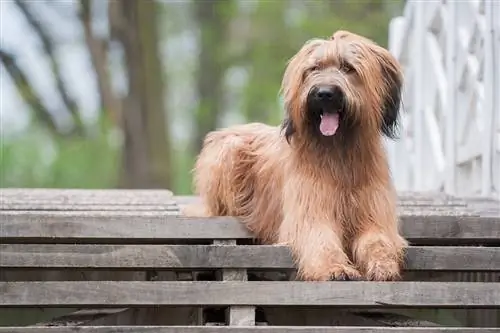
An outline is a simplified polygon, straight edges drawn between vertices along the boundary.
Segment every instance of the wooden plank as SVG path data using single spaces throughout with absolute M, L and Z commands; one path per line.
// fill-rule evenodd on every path
M 74 202 L 70 203 L 48 202 L 31 201 L 11 202 L 0 203 L 0 210 L 9 211 L 90 211 L 119 211 L 123 210 L 130 211 L 142 211 L 147 210 L 154 211 L 175 210 L 179 204 L 171 199 L 168 199 L 161 203 L 142 203 L 138 204 L 116 203 L 102 203 Z M 450 212 L 456 215 L 456 213 L 473 215 L 477 211 L 463 203 L 450 203 L 446 204 L 430 202 L 412 202 L 400 202 L 397 207 L 399 211 L 412 209 L 418 212 L 419 210 L 432 211 L 437 211 Z
M 500 332 L 500 328 L 491 328 L 475 327 L 471 328 L 453 327 L 363 327 L 359 326 L 349 327 L 307 326 L 296 326 L 292 327 L 284 326 L 270 326 L 240 327 L 218 326 L 79 326 L 75 327 L 0 327 L 0 333 L 106 333 L 207 333 L 308 333 L 412 333 L 496 333 Z
M 0 204 L 0 210 L 9 211 L 119 211 L 117 212 L 126 211 L 155 211 L 160 212 L 167 211 L 178 211 L 179 209 L 177 205 L 174 201 L 166 201 L 162 204 L 142 204 L 138 205 L 120 204 L 93 204 L 77 203 L 70 205 L 54 203 L 36 203 L 28 202 L 12 203 Z
M 467 206 L 472 203 L 479 204 L 485 203 L 489 204 L 498 203 L 498 200 L 494 198 L 486 198 L 481 196 L 477 197 L 462 197 L 452 196 L 437 192 L 399 192 L 397 200 L 399 206 Z M 198 196 L 174 196 L 174 200 L 180 205 L 192 204 L 202 202 Z
M 199 202 L 199 198 L 195 196 L 173 196 L 172 192 L 165 190 L 121 190 L 111 189 L 103 190 L 59 189 L 3 189 L 0 199 L 0 209 L 7 210 L 116 210 L 164 210 L 166 206 L 172 206 L 177 202 L 182 205 Z M 447 209 L 453 208 L 457 209 L 466 208 L 469 200 L 436 192 L 413 193 L 409 192 L 401 192 L 398 197 L 398 205 L 406 207 L 425 208 L 436 208 L 442 206 Z M 485 198 L 474 198 L 477 203 Z
M 226 312 L 226 324 L 233 326 L 255 326 L 256 322 L 256 308 L 253 306 L 230 306 Z M 247 269 L 223 269 L 218 280 L 225 281 L 248 281 Z M 235 240 L 224 240 L 220 241 L 216 240 L 214 248 L 227 249 L 228 247 L 237 248 Z
M 165 202 L 156 204 L 152 203 L 138 204 L 111 204 L 99 203 L 91 204 L 83 202 L 74 202 L 70 204 L 66 204 L 46 202 L 32 202 L 28 201 L 18 202 L 10 202 L 0 205 L 0 210 L 7 211 L 59 211 L 63 212 L 94 211 L 150 211 L 157 211 L 157 212 L 178 210 L 181 205 L 174 201 L 170 200 L 166 200 Z M 479 216 L 478 210 L 464 204 L 443 204 L 407 202 L 403 202 L 398 205 L 397 210 L 399 214 L 414 215 L 426 215 L 439 213 L 444 215 Z
M 132 316 L 131 309 L 126 308 L 116 309 L 106 308 L 108 309 L 98 309 L 80 310 L 73 312 L 60 316 L 50 319 L 52 320 L 37 323 L 30 326 L 42 327 L 65 326 L 88 326 L 93 325 L 96 323 L 100 323 L 102 324 L 107 322 L 108 317 L 110 323 L 116 322 L 116 319 L 123 316 L 127 314 Z
M 121 307 L 183 305 L 225 306 L 238 305 L 273 306 L 321 306 L 404 307 L 434 308 L 438 307 L 489 308 L 500 308 L 500 283 L 460 282 L 365 282 L 361 281 L 339 282 L 263 282 L 259 281 L 245 282 L 235 282 L 231 281 L 217 282 L 210 281 L 188 282 L 155 281 L 151 282 L 109 281 L 87 281 L 37 282 L 0 282 L 0 307 L 90 307 L 94 306 L 105 307 Z
M 447 195 L 443 193 L 435 192 L 398 192 L 398 203 L 406 203 L 404 202 L 412 203 L 433 203 L 438 205 L 445 204 L 453 204 L 462 205 L 467 204 L 465 200 L 459 197 Z M 187 204 L 200 203 L 201 201 L 199 196 L 191 195 L 177 195 L 173 197 L 178 203 L 183 205 Z
M 177 204 L 184 205 L 188 203 L 200 202 L 197 196 L 174 196 L 169 190 L 126 190 L 108 189 L 104 190 L 74 189 L 3 189 L 0 198 L 0 210 L 38 210 L 61 211 L 134 211 L 163 211 L 176 210 Z M 466 198 L 447 195 L 440 192 L 424 192 L 420 193 L 406 192 L 400 192 L 398 196 L 398 205 L 407 209 L 414 208 L 415 210 L 422 209 L 430 211 L 435 210 L 449 212 L 455 210 L 459 211 L 463 214 L 472 214 L 478 211 L 482 206 L 487 205 L 486 212 L 490 215 L 500 212 L 498 209 L 491 208 L 500 206 L 498 199 L 478 197 Z
M 132 190 L 112 189 L 56 189 L 24 188 L 6 188 L 1 190 L 0 203 L 27 202 L 46 202 L 66 204 L 71 204 L 76 201 L 85 202 L 93 202 L 99 204 L 105 204 L 128 203 L 132 204 L 157 203 L 162 203 L 167 199 L 171 199 L 173 195 L 171 191 L 164 189 L 136 189 Z M 398 193 L 398 197 L 399 201 L 417 202 L 432 202 L 438 204 L 462 204 L 465 202 L 462 198 L 445 194 L 446 193 L 429 191 L 430 192 L 402 192 Z M 195 196 L 175 196 L 176 200 L 182 203 L 190 203 L 199 202 L 199 197 Z M 479 197 L 480 201 L 484 198 Z
M 496 333 L 500 332 L 500 328 L 492 328 L 474 327 L 470 328 L 454 327 L 364 327 L 360 326 L 346 327 L 310 326 L 293 326 L 295 327 L 281 326 L 229 327 L 230 326 L 78 326 L 76 327 L 0 327 L 0 333 L 106 333 L 207 333 L 308 333 L 412 333 Z
M 71 211 L 168 211 L 174 211 L 178 210 L 178 206 L 174 200 L 172 192 L 167 190 L 124 190 L 110 189 L 102 190 L 70 189 L 2 189 L 2 194 L 0 197 L 0 210 L 24 210 Z
M 495 217 L 500 216 L 500 201 L 494 198 L 476 197 L 454 197 L 443 193 L 433 192 L 400 192 L 398 196 L 398 211 L 403 211 L 410 212 L 415 215 L 419 213 L 426 215 L 430 211 L 435 213 L 440 212 L 450 215 L 455 215 L 459 214 L 468 215 L 475 215 Z M 200 203 L 200 198 L 195 196 L 175 196 L 174 199 L 181 208 L 187 204 Z
M 19 242 L 61 242 L 74 243 L 87 242 L 140 243 L 163 242 L 170 240 L 201 239 L 252 239 L 251 234 L 233 217 L 191 218 L 155 212 L 137 212 L 133 213 L 117 212 L 58 212 L 12 212 L 0 211 L 0 243 Z M 500 243 L 500 217 L 443 216 L 438 214 L 434 215 L 419 216 L 405 215 L 401 216 L 401 232 L 410 241 L 416 244 L 433 242 L 437 243 L 456 242 Z
M 181 268 L 198 269 L 235 268 L 246 269 L 250 268 L 269 269 L 291 269 L 295 267 L 288 247 L 267 245 L 226 245 L 222 246 L 206 245 L 78 245 L 68 244 L 62 245 L 17 244 L 13 245 L 0 245 L 0 268 L 16 268 L 67 269 L 81 268 L 90 269 L 164 269 Z M 407 249 L 406 260 L 406 270 L 444 270 L 467 271 L 500 271 L 500 247 L 496 247 L 412 246 Z
M 162 204 L 166 201 L 172 200 L 174 194 L 170 191 L 165 189 L 136 189 L 132 190 L 112 189 L 61 189 L 19 188 L 7 188 L 1 190 L 0 205 L 5 203 L 40 202 L 55 203 L 71 205 L 78 204 L 101 204 L 106 205 L 119 204 L 123 205 Z

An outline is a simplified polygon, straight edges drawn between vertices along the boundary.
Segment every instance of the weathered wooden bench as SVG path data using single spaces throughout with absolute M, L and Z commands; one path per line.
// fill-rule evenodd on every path
M 206 219 L 181 217 L 179 206 L 197 199 L 190 197 L 174 197 L 169 191 L 69 190 L 44 190 L 2 189 L 0 200 L 0 332 L 67 333 L 71 332 L 114 333 L 122 332 L 161 333 L 272 332 L 276 333 L 421 332 L 500 332 L 500 203 L 491 199 L 450 197 L 440 194 L 400 194 L 399 203 L 402 232 L 411 243 L 407 253 L 404 280 L 397 282 L 332 282 L 318 283 L 293 281 L 294 266 L 287 247 L 256 245 L 246 230 L 233 218 L 221 217 Z

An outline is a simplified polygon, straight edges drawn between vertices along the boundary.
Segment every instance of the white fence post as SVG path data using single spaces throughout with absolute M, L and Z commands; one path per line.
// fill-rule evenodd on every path
M 446 28 L 448 32 L 446 48 L 446 61 L 447 83 L 447 97 L 445 114 L 447 114 L 448 124 L 446 132 L 446 146 L 445 150 L 446 154 L 446 167 L 445 190 L 448 193 L 455 193 L 455 166 L 456 162 L 455 131 L 455 118 L 453 113 L 456 108 L 456 97 L 455 93 L 456 85 L 455 71 L 456 63 L 456 7 L 453 1 L 448 4 L 448 19 Z
M 393 176 L 398 190 L 409 190 L 422 191 L 433 190 L 444 191 L 451 194 L 470 195 L 500 196 L 500 8 L 500 4 L 495 0 L 461 1 L 432 1 L 408 0 L 403 16 L 394 18 L 390 25 L 389 49 L 401 63 L 405 71 L 405 86 L 403 94 L 404 114 L 402 139 L 387 144 Z

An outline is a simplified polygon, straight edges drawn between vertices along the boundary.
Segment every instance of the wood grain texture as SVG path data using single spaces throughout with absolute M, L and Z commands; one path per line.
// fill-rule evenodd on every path
M 255 326 L 256 312 L 255 306 L 231 306 L 227 308 L 225 316 L 226 318 L 226 324 L 233 326 Z M 235 269 L 227 268 L 221 270 L 218 279 L 220 281 L 248 281 L 247 269 Z M 228 247 L 237 248 L 235 240 L 216 240 L 211 248 L 227 249 Z
M 122 307 L 176 305 L 197 305 L 214 306 L 219 305 L 294 306 L 332 306 L 393 307 L 427 307 L 500 308 L 500 283 L 460 282 L 302 282 L 235 282 L 231 281 L 217 282 L 210 281 L 188 282 L 153 281 L 155 282 L 105 281 L 74 282 L 72 281 L 52 282 L 0 282 L 0 307 L 90 307 L 94 306 L 105 307 Z
M 434 213 L 440 212 L 446 215 L 474 215 L 496 217 L 500 217 L 500 203 L 496 198 L 474 197 L 455 197 L 447 195 L 443 193 L 429 192 L 400 192 L 398 196 L 398 210 L 400 214 L 405 211 L 416 215 L 427 215 L 430 213 Z M 195 196 L 175 196 L 174 199 L 181 208 L 187 204 L 200 203 L 200 198 Z
M 195 196 L 174 196 L 169 190 L 112 190 L 50 189 L 3 189 L 0 199 L 0 210 L 38 210 L 61 211 L 156 211 L 175 210 L 178 205 L 199 202 L 199 198 Z M 430 211 L 439 211 L 444 214 L 452 212 L 462 214 L 475 214 L 477 205 L 470 205 L 469 202 L 482 203 L 487 202 L 487 198 L 479 198 L 466 199 L 435 192 L 414 193 L 408 192 L 401 192 L 398 197 L 398 207 L 415 210 L 415 214 L 421 210 Z
M 177 210 L 178 205 L 200 202 L 197 196 L 173 196 L 172 192 L 167 190 L 129 190 L 107 189 L 100 190 L 82 189 L 3 189 L 0 198 L 0 210 L 27 210 L 34 211 L 38 210 L 55 211 L 163 211 Z M 420 193 L 408 192 L 400 192 L 398 196 L 398 207 L 406 209 L 413 209 L 416 215 L 420 210 L 448 213 L 456 211 L 452 214 L 476 214 L 479 210 L 489 214 L 500 215 L 499 203 L 491 198 L 476 197 L 468 198 L 462 198 L 438 192 L 424 192 Z
M 77 202 L 100 204 L 148 204 L 155 203 L 159 204 L 173 198 L 173 193 L 165 189 L 136 189 L 132 190 L 122 189 L 70 189 L 16 188 L 6 188 L 1 190 L 0 203 L 13 202 L 48 202 L 66 204 L 71 204 Z
M 36 202 L 71 203 L 77 200 L 99 203 L 110 203 L 123 202 L 135 204 L 142 203 L 160 203 L 168 199 L 173 197 L 172 191 L 164 189 L 136 189 L 132 190 L 114 189 L 66 189 L 16 188 L 6 188 L 1 190 L 1 194 L 0 203 L 9 202 L 25 202 L 29 201 Z M 425 192 L 398 192 L 398 201 L 429 202 L 440 204 L 464 204 L 466 201 L 456 196 L 452 196 L 441 192 L 429 191 Z M 198 196 L 175 196 L 176 200 L 183 204 L 199 202 Z
M 466 206 L 468 201 L 462 198 L 455 196 L 448 195 L 440 192 L 398 192 L 398 203 L 401 204 L 420 205 L 418 204 L 433 205 L 453 205 Z M 174 196 L 175 200 L 181 205 L 191 204 L 200 202 L 200 198 L 198 196 L 188 195 L 182 196 Z
M 253 238 L 250 234 L 237 219 L 230 217 L 198 218 L 189 218 L 170 214 L 166 212 L 137 212 L 133 213 L 117 212 L 22 212 L 0 211 L 0 242 L 4 243 L 15 242 L 66 242 L 70 243 L 87 242 L 143 243 L 162 242 L 169 240 L 198 239 L 246 239 Z M 500 239 L 500 217 L 448 216 L 440 214 L 419 216 L 407 215 L 401 215 L 401 232 L 407 239 L 416 244 L 428 242 L 473 241 L 498 243 Z
M 160 211 L 177 209 L 176 203 L 173 199 L 173 195 L 171 191 L 165 190 L 125 190 L 111 189 L 99 190 L 77 189 L 2 189 L 0 200 L 0 209 L 5 210 L 46 210 L 65 211 L 69 210 L 74 211 L 121 211 L 133 210 L 137 211 L 146 210 L 155 210 Z
M 250 268 L 267 269 L 291 269 L 295 267 L 289 248 L 283 246 L 255 245 L 100 245 L 84 245 L 62 244 L 50 245 L 28 244 L 16 244 L 14 245 L 0 245 L 0 268 L 16 268 L 71 269 L 77 268 L 92 269 L 162 269 L 183 268 L 194 269 L 235 268 L 246 269 Z M 406 260 L 406 270 L 444 270 L 467 271 L 500 271 L 500 247 L 464 247 L 412 246 L 407 249 Z
M 228 307 L 225 312 L 225 321 L 226 325 L 235 326 L 255 326 L 255 322 L 256 314 L 254 306 L 236 306 L 238 305 Z M 247 269 L 237 269 L 225 268 L 218 271 L 217 281 L 248 281 Z M 215 240 L 213 244 L 214 244 L 216 248 L 227 248 L 227 246 L 233 247 L 237 244 L 236 240 Z
M 76 327 L 0 327 L 0 333 L 496 333 L 500 332 L 500 328 L 481 328 L 477 327 L 471 328 L 449 327 L 360 327 L 362 326 L 352 327 L 306 326 L 298 327 L 276 326 L 233 327 L 225 326 L 144 326 L 78 326 Z

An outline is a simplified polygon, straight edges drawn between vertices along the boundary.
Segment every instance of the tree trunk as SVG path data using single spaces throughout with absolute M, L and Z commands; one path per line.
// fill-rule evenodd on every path
M 123 102 L 122 119 L 124 138 L 124 145 L 122 167 L 121 187 L 128 188 L 169 188 L 171 184 L 170 165 L 170 143 L 167 128 L 167 120 L 163 97 L 164 93 L 163 70 L 159 55 L 158 45 L 157 16 L 159 11 L 156 1 L 148 0 L 130 0 L 126 1 L 110 1 L 109 15 L 112 34 L 120 42 L 123 47 L 128 78 L 128 94 Z
M 79 15 L 82 23 L 85 40 L 89 53 L 92 65 L 94 69 L 99 93 L 101 101 L 101 107 L 107 114 L 113 125 L 119 126 L 121 122 L 121 108 L 120 101 L 114 93 L 111 84 L 111 79 L 108 70 L 108 40 L 96 37 L 93 33 L 92 28 L 92 18 L 91 14 L 92 8 L 92 0 L 80 0 L 80 11 Z
M 52 114 L 49 110 L 43 103 L 41 98 L 36 91 L 29 80 L 28 77 L 21 67 L 17 64 L 14 56 L 6 52 L 2 49 L 0 49 L 0 60 L 15 85 L 20 97 L 29 105 L 33 112 L 34 117 L 47 127 L 47 129 L 53 134 L 58 135 L 62 134 L 59 130 Z
M 56 83 L 56 87 L 66 108 L 70 115 L 73 122 L 73 132 L 81 135 L 85 134 L 84 124 L 83 123 L 79 112 L 77 103 L 68 90 L 64 82 L 60 66 L 56 56 L 56 49 L 54 40 L 44 25 L 37 19 L 29 2 L 25 0 L 15 0 L 14 2 L 28 23 L 40 40 L 45 54 L 48 58 L 51 69 Z
M 195 133 L 193 139 L 193 150 L 197 153 L 201 148 L 206 133 L 217 128 L 217 122 L 223 108 L 223 83 L 225 71 L 228 65 L 226 61 L 227 53 L 226 47 L 227 34 L 229 19 L 229 14 L 232 9 L 233 1 L 221 0 L 207 0 L 203 1 L 194 1 L 194 9 L 200 32 L 200 50 L 198 58 L 197 89 L 199 104 L 195 114 Z

